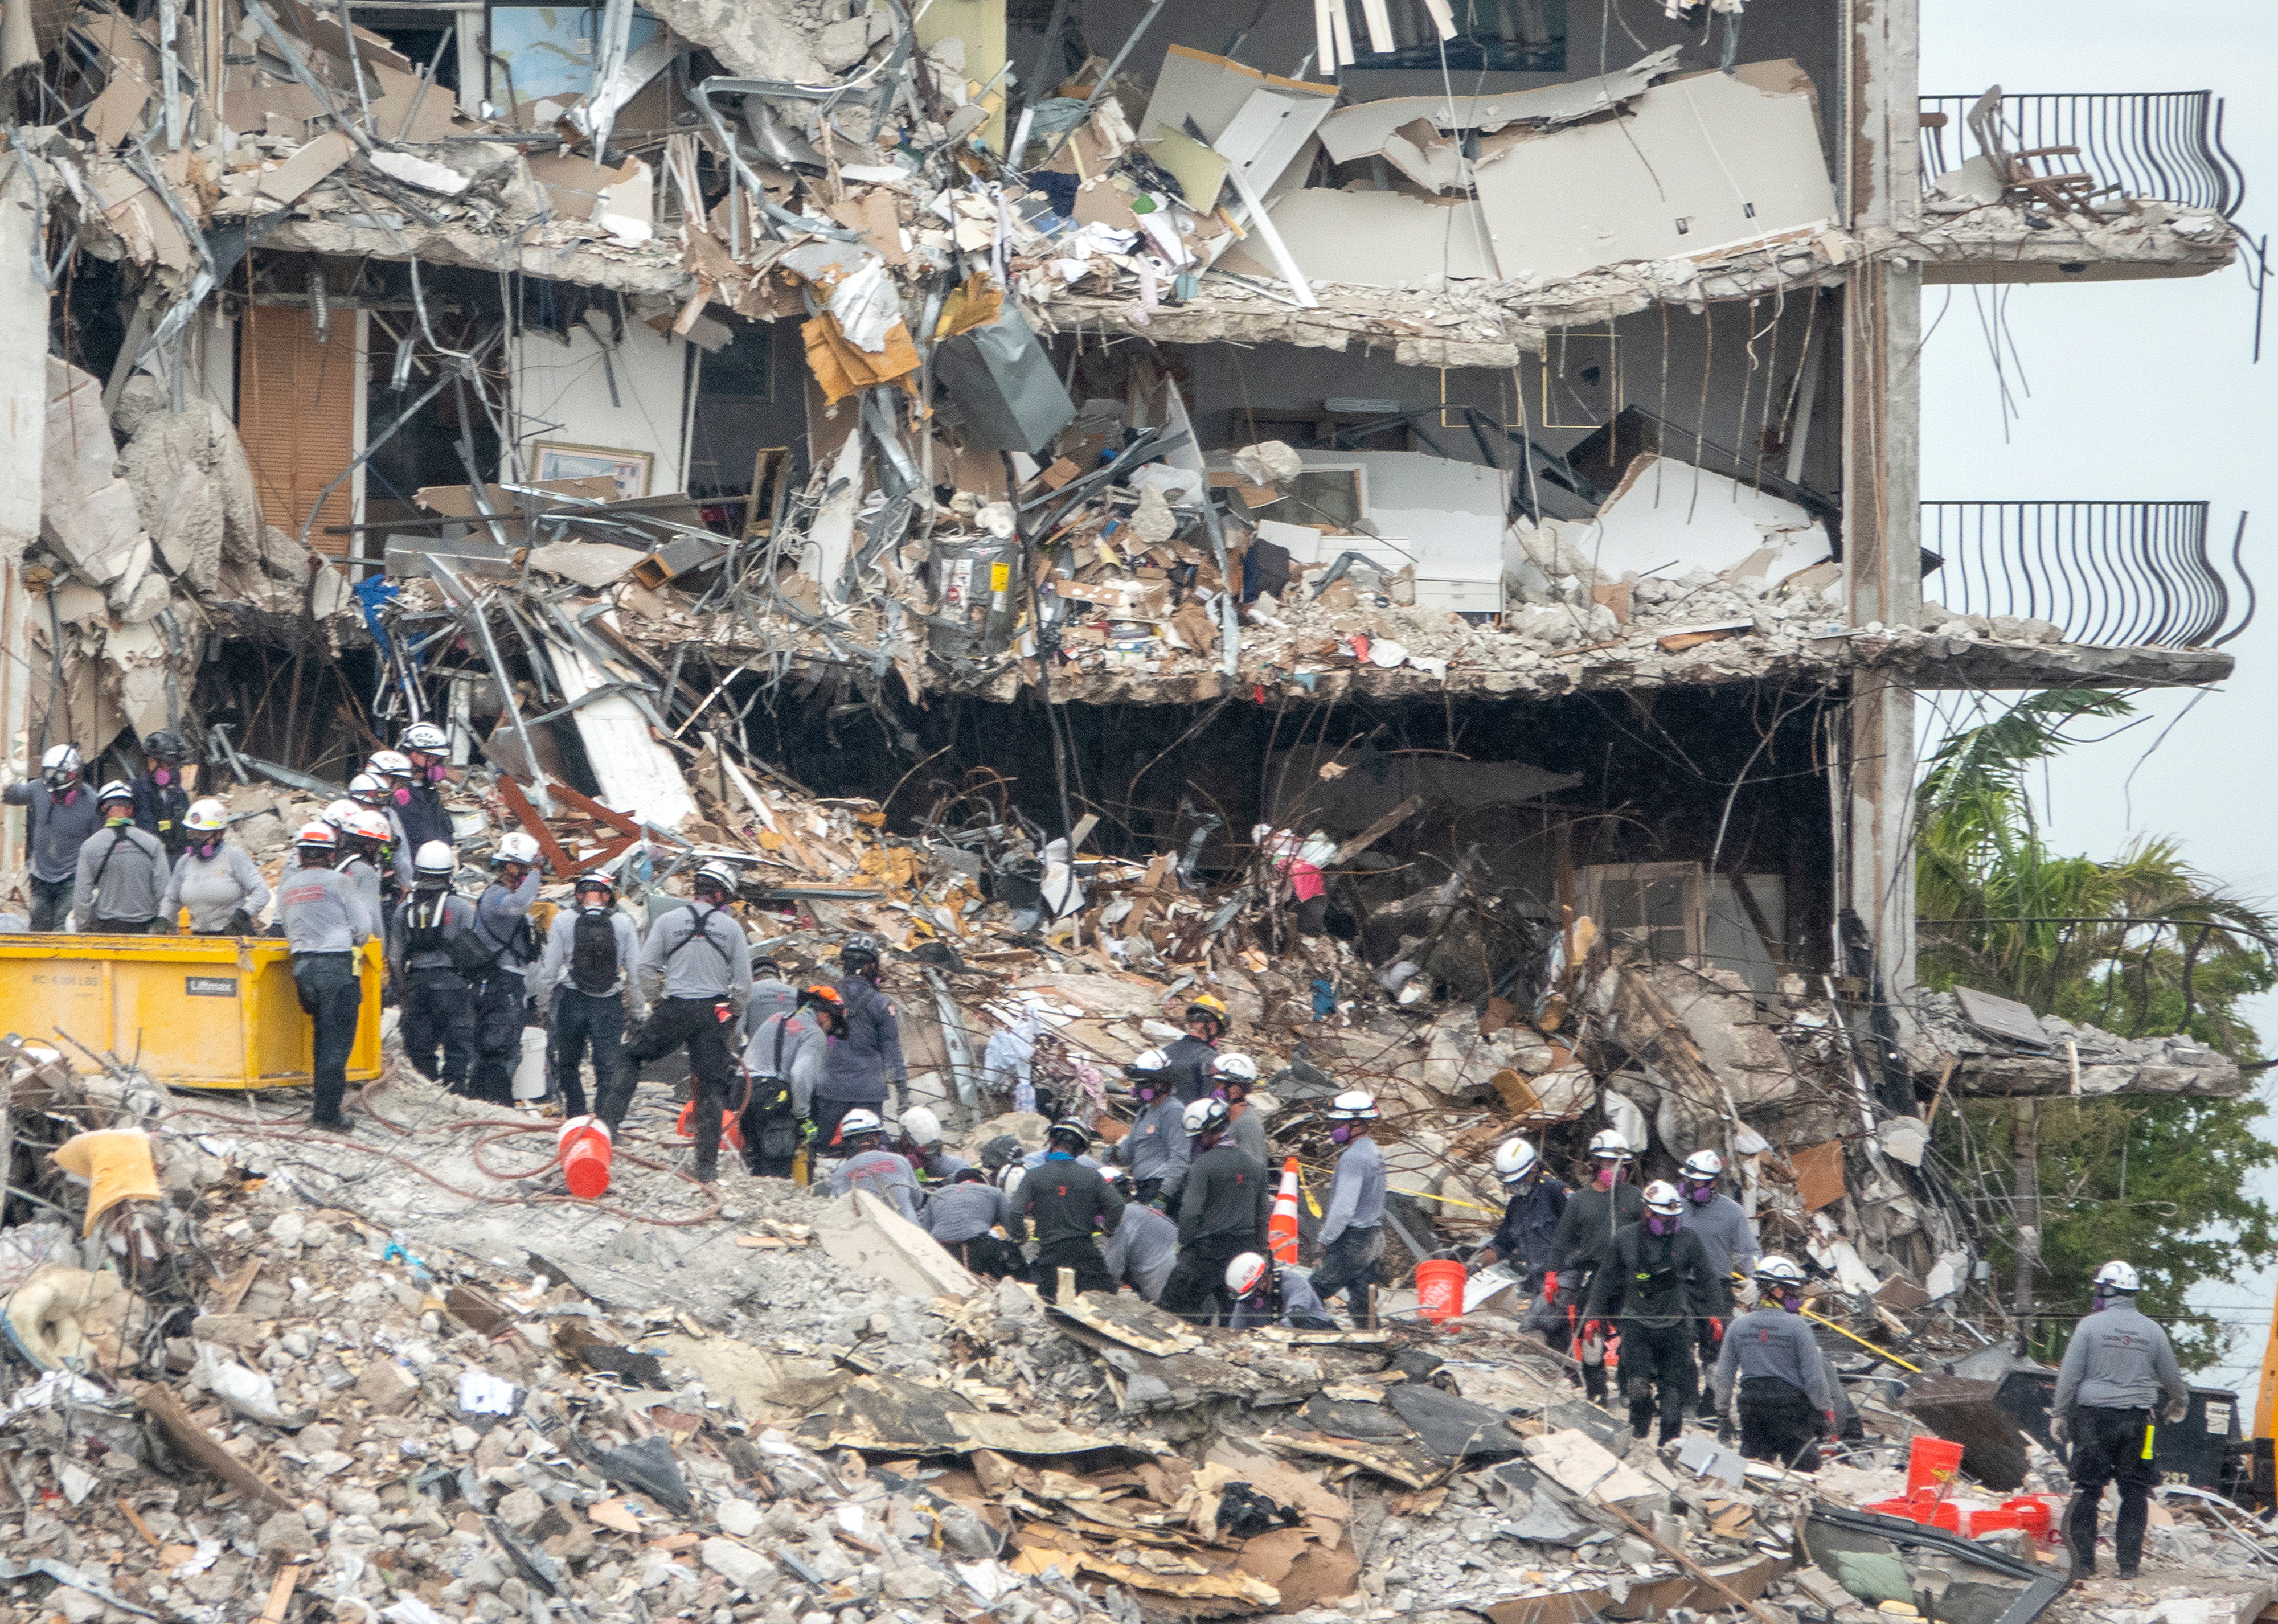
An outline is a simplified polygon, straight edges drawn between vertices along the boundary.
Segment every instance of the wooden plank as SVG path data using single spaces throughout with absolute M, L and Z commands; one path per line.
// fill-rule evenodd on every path
M 566 851 L 562 849 L 548 826 L 524 794 L 520 786 L 509 774 L 501 773 L 497 780 L 500 794 L 517 820 L 537 841 L 556 879 L 570 877 L 577 872 Z M 556 793 L 570 794 L 562 786 L 554 786 Z
M 552 792 L 588 814 L 625 835 L 640 837 L 647 833 L 639 821 L 631 815 L 615 811 L 568 785 L 555 784 L 550 787 Z
M 170 1389 L 153 1382 L 130 1390 L 182 1454 L 197 1467 L 218 1477 L 251 1498 L 264 1500 L 284 1510 L 297 1510 L 296 1503 L 280 1489 L 265 1480 L 229 1452 L 191 1417 Z
M 1410 797 L 1387 813 L 1377 820 L 1359 834 L 1340 846 L 1331 858 L 1330 866 L 1342 866 L 1420 810 L 1424 804 L 1423 797 Z
M 280 1569 L 272 1585 L 265 1605 L 260 1616 L 263 1624 L 283 1624 L 291 1599 L 304 1570 L 302 1565 L 289 1565 Z

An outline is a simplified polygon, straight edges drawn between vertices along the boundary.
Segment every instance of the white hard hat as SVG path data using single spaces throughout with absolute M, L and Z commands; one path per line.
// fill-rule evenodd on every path
M 347 831 L 361 838 L 384 842 L 393 836 L 393 826 L 384 812 L 372 807 L 360 807 L 347 825 Z
M 1522 1138 L 1514 1137 L 1500 1145 L 1494 1155 L 1494 1168 L 1499 1178 L 1506 1184 L 1516 1184 L 1532 1175 L 1540 1165 L 1540 1159 L 1533 1147 Z
M 533 866 L 539 860 L 540 851 L 536 839 L 524 831 L 514 830 L 502 835 L 499 840 L 493 859 L 495 864 L 516 864 Z
M 328 851 L 336 850 L 338 843 L 338 832 L 331 824 L 319 820 L 306 824 L 295 836 L 295 844 L 300 847 L 318 849 Z
M 699 881 L 709 881 L 727 892 L 731 898 L 737 895 L 740 883 L 740 874 L 733 865 L 721 861 L 712 861 L 702 865 L 696 872 L 695 879 Z
M 217 799 L 203 798 L 191 804 L 184 818 L 185 827 L 195 832 L 203 833 L 219 831 L 225 826 L 226 815 L 222 804 Z
M 319 815 L 322 820 L 342 831 L 348 830 L 355 816 L 363 809 L 355 802 L 342 797 L 327 804 Z
M 1679 1170 L 1683 1178 L 1703 1180 L 1714 1180 L 1723 1175 L 1724 1165 L 1722 1156 L 1713 1149 L 1703 1148 L 1694 1152 L 1685 1160 Z
M 1767 1282 L 1800 1285 L 1806 1279 L 1804 1271 L 1794 1261 L 1781 1254 L 1768 1254 L 1760 1258 L 1755 1269 L 1755 1279 L 1760 1283 Z
M 1364 1090 L 1352 1090 L 1336 1094 L 1324 1116 L 1329 1122 L 1355 1122 L 1378 1119 L 1380 1115 L 1374 1094 Z
M 80 771 L 83 763 L 80 754 L 72 743 L 63 743 L 50 747 L 42 753 L 41 766 L 43 774 L 72 774 Z
M 1132 1073 L 1168 1071 L 1172 1064 L 1167 1055 L 1158 1047 L 1142 1052 L 1126 1065 L 1126 1071 Z
M 414 857 L 415 875 L 440 875 L 447 877 L 455 872 L 457 858 L 455 850 L 450 843 L 439 840 L 432 840 L 421 844 Z
M 1182 1113 L 1182 1125 L 1190 1136 L 1223 1128 L 1230 1118 L 1230 1113 L 1225 1102 L 1211 1097 L 1205 1097 L 1188 1103 Z
M 943 1129 L 936 1115 L 929 1108 L 912 1107 L 900 1116 L 900 1126 L 904 1134 L 912 1143 L 921 1146 L 938 1145 L 943 1140 Z
M 1588 1153 L 1594 1158 L 1604 1161 L 1625 1161 L 1633 1159 L 1634 1152 L 1618 1131 L 1610 1128 L 1599 1131 L 1591 1138 Z
M 840 1119 L 838 1132 L 842 1140 L 867 1133 L 883 1132 L 883 1121 L 874 1110 L 858 1108 L 845 1112 Z
M 1257 1252 L 1245 1252 L 1236 1255 L 1229 1261 L 1225 1272 L 1227 1288 L 1236 1297 L 1245 1296 L 1256 1289 L 1267 1274 L 1267 1259 Z
M 371 797 L 385 798 L 390 792 L 381 778 L 368 771 L 354 775 L 348 787 L 349 797 L 369 804 Z
M 367 772 L 382 777 L 411 775 L 414 770 L 408 758 L 397 751 L 383 750 L 373 753 L 367 762 Z
M 448 750 L 448 739 L 442 728 L 432 723 L 422 721 L 407 726 L 399 738 L 399 744 L 404 751 L 414 751 L 428 754 L 440 754 Z
M 134 797 L 132 788 L 125 782 L 114 780 L 103 785 L 97 796 L 98 804 L 119 800 L 132 801 Z
M 1008 1198 L 1015 1194 L 1022 1184 L 1027 1170 L 1022 1162 L 1015 1161 L 999 1169 L 997 1177 L 999 1187 Z
M 1678 1216 L 1683 1210 L 1683 1196 L 1675 1186 L 1664 1180 L 1655 1180 L 1647 1186 L 1643 1192 L 1644 1203 L 1648 1210 L 1665 1216 Z
M 1218 1078 L 1255 1083 L 1259 1074 L 1256 1062 L 1247 1056 L 1236 1053 L 1219 1055 L 1212 1063 L 1212 1074 Z
M 2136 1269 L 2125 1261 L 2113 1260 L 2100 1267 L 2094 1278 L 2094 1284 L 2107 1292 L 2133 1294 L 2140 1290 L 2140 1278 Z

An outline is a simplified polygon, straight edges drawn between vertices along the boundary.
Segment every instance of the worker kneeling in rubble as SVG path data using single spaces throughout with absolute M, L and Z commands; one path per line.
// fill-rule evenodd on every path
M 1302 1274 L 1279 1266 L 1268 1254 L 1247 1251 L 1230 1261 L 1226 1272 L 1226 1287 L 1233 1305 L 1229 1323 L 1236 1330 L 1277 1325 L 1294 1330 L 1332 1331 L 1337 1329 L 1310 1281 Z
M 333 826 L 318 820 L 304 827 L 295 839 L 300 865 L 280 881 L 279 912 L 288 947 L 299 1003 L 312 1020 L 312 1126 L 341 1132 L 351 1131 L 343 1111 L 346 1064 L 355 1037 L 362 1000 L 356 955 L 377 929 L 353 883 L 331 869 L 340 839 Z
M 1107 1161 L 1128 1170 L 1134 1198 L 1140 1203 L 1158 1203 L 1166 1208 L 1174 1201 L 1189 1159 L 1190 1147 L 1183 1120 L 1184 1106 L 1173 1092 L 1171 1063 L 1162 1048 L 1150 1048 L 1124 1067 L 1138 1111 L 1123 1139 L 1106 1151 Z
M 1644 1201 L 1637 1187 L 1623 1181 L 1634 1154 L 1618 1130 L 1605 1129 L 1592 1136 L 1589 1151 L 1598 1168 L 1593 1185 L 1572 1193 L 1552 1238 L 1550 1267 L 1543 1284 L 1550 1311 L 1541 1323 L 1548 1346 L 1562 1352 L 1572 1337 L 1586 1395 L 1593 1403 L 1604 1404 L 1607 1396 L 1602 1336 L 1576 1335 L 1596 1274 L 1616 1234 L 1643 1217 Z
M 1722 1429 L 1737 1410 L 1741 1452 L 1747 1457 L 1807 1472 L 1816 1472 L 1821 1463 L 1817 1440 L 1836 1431 L 1836 1399 L 1821 1348 L 1801 1317 L 1805 1273 L 1793 1260 L 1775 1253 L 1761 1259 L 1754 1272 L 1762 1305 L 1734 1319 L 1725 1332 L 1710 1378 L 1711 1399 Z
M 921 1221 L 929 1234 L 959 1262 L 974 1272 L 996 1278 L 1018 1276 L 1026 1265 L 1019 1247 L 992 1233 L 998 1225 L 1010 1226 L 1012 1214 L 1007 1197 L 982 1170 L 967 1165 L 960 1168 L 928 1198 Z
M 909 1162 L 886 1148 L 886 1130 L 876 1113 L 864 1107 L 845 1111 L 839 1123 L 839 1140 L 851 1153 L 836 1165 L 825 1182 L 829 1194 L 840 1198 L 863 1187 L 891 1204 L 902 1217 L 913 1223 L 919 1222 L 918 1186 Z
M 615 1133 L 632 1100 L 638 1068 L 685 1044 L 692 1071 L 696 1147 L 694 1175 L 701 1183 L 716 1180 L 722 1120 L 734 1079 L 730 1038 L 751 982 L 750 941 L 731 911 L 738 881 L 734 868 L 715 861 L 699 867 L 692 881 L 693 905 L 653 914 L 638 971 L 652 998 L 651 1013 L 628 1044 L 616 1075 L 597 1087 L 597 1114 Z
M 622 1047 L 627 1016 L 626 995 L 639 954 L 639 939 L 631 919 L 616 907 L 615 882 L 607 873 L 591 872 L 578 876 L 573 888 L 576 908 L 558 911 L 549 927 L 532 992 L 544 1008 L 552 994 L 548 1028 L 552 1083 L 569 1117 L 582 1117 L 588 1111 L 580 1068 L 590 1047 L 597 1092 L 622 1066 Z
M 475 903 L 452 889 L 457 862 L 455 850 L 445 842 L 430 841 L 419 848 L 415 858 L 413 895 L 397 906 L 387 930 L 386 959 L 396 992 L 404 1054 L 417 1072 L 456 1095 L 466 1094 L 474 1056 L 475 1021 L 467 968 L 487 957 L 474 934 Z
M 1229 1138 L 1230 1114 L 1225 1102 L 1206 1097 L 1189 1104 L 1183 1116 L 1193 1153 L 1178 1200 L 1179 1256 L 1163 1292 L 1160 1307 L 1196 1324 L 1211 1324 L 1220 1304 L 1226 1267 L 1240 1253 L 1265 1247 L 1272 1193 L 1265 1164 L 1240 1149 Z
M 1029 1268 L 1029 1278 L 1047 1301 L 1057 1300 L 1060 1269 L 1073 1270 L 1076 1292 L 1115 1292 L 1116 1284 L 1093 1238 L 1097 1231 L 1115 1232 L 1126 1207 L 1122 1195 L 1109 1184 L 1097 1165 L 1082 1158 L 1091 1139 L 1088 1128 L 1071 1119 L 1054 1123 L 1048 1132 L 1044 1161 L 1025 1170 L 1012 1200 L 1013 1210 L 1005 1228 L 1014 1241 L 1025 1240 L 1032 1225 L 1040 1247 Z
M 1592 1283 L 1584 1327 L 1586 1338 L 1601 1340 L 1608 1329 L 1618 1330 L 1622 1371 L 1633 1437 L 1644 1438 L 1652 1424 L 1658 1399 L 1661 1444 L 1671 1443 L 1681 1432 L 1685 1410 L 1698 1391 L 1693 1346 L 1711 1353 L 1722 1339 L 1730 1306 L 1725 1283 L 1712 1271 L 1700 1239 L 1683 1227 L 1684 1197 L 1672 1184 L 1656 1180 L 1643 1191 L 1644 1217 L 1616 1234 Z
M 921 1185 L 946 1185 L 958 1172 L 967 1170 L 970 1164 L 945 1148 L 944 1130 L 935 1111 L 921 1106 L 905 1109 L 898 1120 L 899 1135 L 891 1148 L 906 1159 L 918 1176 Z
M 2070 1450 L 2068 1468 L 2075 1490 L 2066 1514 L 2065 1531 L 2075 1579 L 2094 1574 L 2097 1520 L 2105 1485 L 2117 1480 L 2120 1500 L 2114 1536 L 2118 1575 L 2124 1580 L 2137 1576 L 2148 1514 L 2149 1492 L 2156 1482 L 2154 1406 L 2166 1398 L 2155 1419 L 2179 1424 L 2188 1414 L 2190 1395 L 2165 1330 L 2135 1307 L 2141 1278 L 2124 1260 L 2103 1264 L 2094 1277 L 2091 1311 L 2075 1329 L 2060 1364 L 2051 1409 L 2051 1436 Z
M 843 1030 L 843 1009 L 836 988 L 818 984 L 801 992 L 793 1009 L 768 1015 L 754 1029 L 744 1053 L 743 1066 L 750 1094 L 739 1117 L 746 1170 L 756 1177 L 791 1178 L 795 1174 L 800 1127 L 812 1108 L 814 1087 L 822 1076 L 829 1044 Z

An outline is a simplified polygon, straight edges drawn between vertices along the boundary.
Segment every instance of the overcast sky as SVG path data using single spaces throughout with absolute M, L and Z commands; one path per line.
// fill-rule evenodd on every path
M 2060 848 L 2106 858 L 2146 834 L 2179 837 L 2189 860 L 2247 896 L 2278 904 L 2278 770 L 2268 720 L 2278 695 L 2278 297 L 2267 313 L 2264 364 L 2250 365 L 2254 297 L 2237 268 L 2210 278 L 2009 289 L 2002 312 L 2031 391 L 2005 432 L 1982 315 L 1991 319 L 1992 289 L 1930 290 L 1924 324 L 1945 316 L 1924 349 L 1923 489 L 1924 499 L 2207 499 L 2226 553 L 2238 512 L 2251 510 L 2246 559 L 2263 591 L 2263 611 L 2247 633 L 2227 645 L 2239 661 L 2236 679 L 2205 694 L 2145 694 L 2138 703 L 2145 724 L 2072 753 L 2047 774 L 2047 827 Z M 2053 10 L 2042 0 L 1921 0 L 1923 93 L 1973 94 L 1998 82 L 2010 92 L 2212 90 L 2228 99 L 2224 142 L 2248 176 L 2241 226 L 2259 235 L 2278 221 L 2278 13 L 2267 0 L 2079 0 Z M 2251 1392 L 2269 1317 L 2273 1275 L 2209 1292 L 2199 1306 L 2236 1323 L 2238 1343 L 2219 1377 Z M 2278 1049 L 2278 996 L 2265 996 L 2252 1012 L 2267 1049 Z M 2278 1200 L 2278 1178 L 2259 1193 Z M 2278 1114 L 2263 1131 L 2278 1138 Z

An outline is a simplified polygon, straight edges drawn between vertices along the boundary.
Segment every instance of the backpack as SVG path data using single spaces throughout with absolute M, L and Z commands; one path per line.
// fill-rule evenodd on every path
M 404 916 L 407 948 L 409 955 L 425 955 L 445 946 L 444 924 L 451 895 L 447 890 L 433 893 L 432 901 L 417 896 L 409 903 Z
M 593 910 L 581 911 L 573 926 L 569 980 L 575 989 L 591 997 L 607 996 L 618 980 L 619 967 L 614 912 Z

